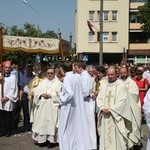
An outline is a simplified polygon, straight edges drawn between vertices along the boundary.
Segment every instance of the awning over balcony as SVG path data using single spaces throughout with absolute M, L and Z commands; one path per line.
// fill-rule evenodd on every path
M 145 49 L 141 50 L 128 50 L 128 55 L 150 55 L 150 49 L 148 50 L 143 50 Z

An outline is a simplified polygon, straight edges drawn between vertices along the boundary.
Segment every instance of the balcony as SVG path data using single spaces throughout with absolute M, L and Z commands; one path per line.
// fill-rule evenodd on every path
M 139 23 L 130 23 L 129 25 L 129 29 L 132 30 L 139 30 L 141 26 L 141 24 Z
M 132 50 L 150 50 L 150 43 L 133 43 L 135 44 L 131 43 L 133 44 L 129 44 L 129 49 Z
M 135 10 L 139 7 L 137 6 L 143 6 L 145 2 L 130 2 L 130 8 L 131 10 Z

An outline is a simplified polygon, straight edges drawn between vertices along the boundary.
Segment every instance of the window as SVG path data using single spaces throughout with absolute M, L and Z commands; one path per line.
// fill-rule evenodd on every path
M 100 41 L 100 32 L 97 32 L 97 41 Z
M 108 21 L 108 14 L 109 12 L 108 11 L 104 11 L 103 14 L 103 19 L 104 21 Z
M 97 19 L 99 22 L 100 18 L 100 11 L 97 11 Z
M 117 20 L 117 11 L 112 11 L 112 20 L 115 20 L 113 21 Z
M 129 43 L 147 43 L 148 41 L 148 33 L 146 32 L 130 32 L 129 35 Z
M 103 42 L 109 42 L 109 37 L 108 39 L 109 33 L 107 32 L 103 32 Z M 100 39 L 100 32 L 97 32 L 97 41 L 101 40 Z
M 92 32 L 89 32 L 89 42 L 94 42 L 94 36 Z
M 90 21 L 94 20 L 94 11 L 89 11 L 89 19 Z
M 137 14 L 136 12 L 131 12 L 130 15 L 130 23 L 138 23 Z
M 141 58 L 142 59 L 143 58 L 144 60 L 145 56 L 146 55 L 137 55 L 137 58 Z
M 103 42 L 108 42 L 109 40 L 108 36 L 108 32 L 104 32 L 103 35 Z
M 112 32 L 112 42 L 116 42 L 117 40 L 117 32 Z

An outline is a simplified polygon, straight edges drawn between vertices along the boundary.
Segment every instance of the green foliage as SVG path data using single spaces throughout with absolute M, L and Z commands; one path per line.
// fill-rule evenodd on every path
M 25 34 L 23 29 L 19 29 L 18 26 L 15 25 L 11 27 L 10 30 L 7 31 L 7 34 L 14 36 L 25 36 Z
M 42 32 L 39 28 L 39 32 L 35 25 L 27 23 L 25 23 L 23 29 L 21 28 L 17 28 L 19 27 L 15 25 L 13 26 L 8 30 L 7 29 L 7 34 L 15 36 L 19 36 L 34 37 L 38 37 L 38 36 L 42 38 L 54 38 L 58 39 L 58 37 L 56 33 L 54 31 L 48 30 L 46 32 Z
M 58 39 L 58 38 L 57 34 L 53 31 L 47 30 L 49 31 L 45 31 L 47 32 L 41 34 L 41 37 L 46 38 L 54 38 Z
M 147 3 L 146 2 L 143 6 L 139 6 L 138 9 L 139 10 L 137 16 L 140 23 L 142 24 L 141 29 L 145 32 L 146 32 L 150 33 L 150 0 L 148 0 Z

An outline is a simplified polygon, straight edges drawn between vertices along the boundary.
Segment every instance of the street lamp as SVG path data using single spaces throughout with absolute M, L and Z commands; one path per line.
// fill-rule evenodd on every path
M 26 0 L 23 0 L 23 3 L 27 5 L 37 13 L 38 19 L 38 24 L 37 28 L 38 32 L 38 39 L 39 37 L 39 12 L 33 7 L 29 4 L 28 3 Z

